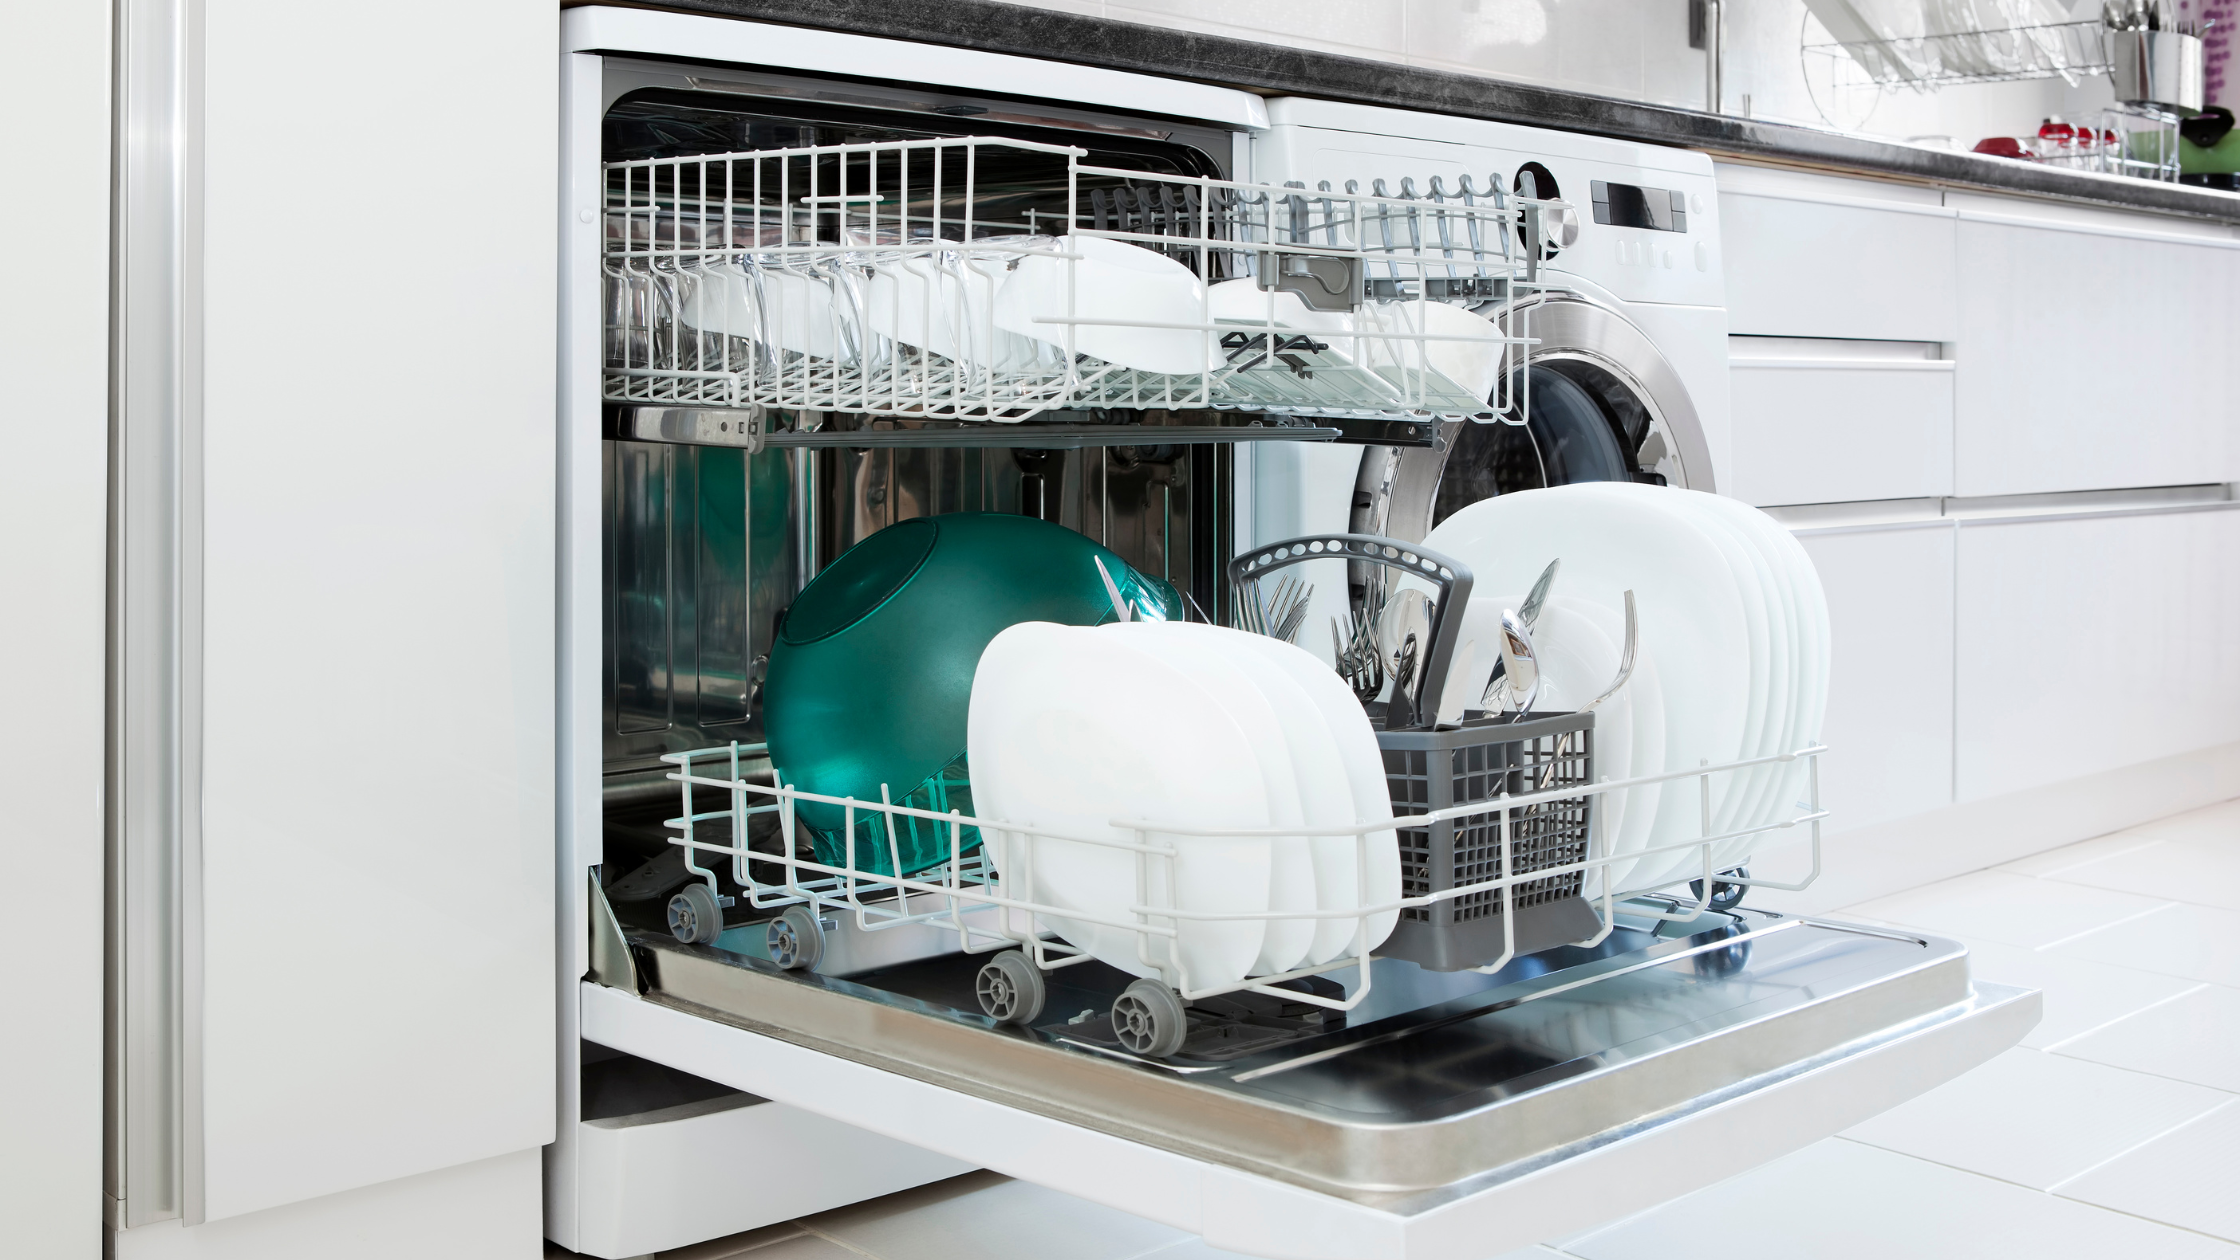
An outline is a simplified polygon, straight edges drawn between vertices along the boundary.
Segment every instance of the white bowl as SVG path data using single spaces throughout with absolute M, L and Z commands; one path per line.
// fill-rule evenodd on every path
M 1187 267 L 1151 250 L 1121 241 L 1076 234 L 1057 239 L 1053 253 L 1026 253 L 997 294 L 993 319 L 998 328 L 1062 348 L 1070 342 L 1072 350 L 1124 367 L 1165 374 L 1202 373 L 1219 367 L 1218 334 L 1195 327 L 1144 327 L 1140 324 L 1197 326 L 1208 323 L 1203 286 Z

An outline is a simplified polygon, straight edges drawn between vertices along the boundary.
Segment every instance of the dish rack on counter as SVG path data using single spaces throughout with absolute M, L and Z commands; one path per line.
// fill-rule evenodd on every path
M 1187 820 L 1114 818 L 1127 840 L 1069 835 L 1013 821 L 803 792 L 786 784 L 756 782 L 767 746 L 735 744 L 666 755 L 681 790 L 682 813 L 668 823 L 693 879 L 669 902 L 670 931 L 688 944 L 712 944 L 725 929 L 724 909 L 739 902 L 768 919 L 764 941 L 770 960 L 787 969 L 816 967 L 832 915 L 849 914 L 855 931 L 872 934 L 918 924 L 954 934 L 958 953 L 994 955 L 980 970 L 975 993 L 984 1013 L 999 1024 L 1032 1022 L 1042 1011 L 1046 973 L 1091 961 L 1092 955 L 1045 934 L 1042 918 L 1092 923 L 1133 934 L 1142 971 L 1105 1016 L 1075 1033 L 1084 1046 L 1159 1060 L 1181 1049 L 1188 1024 L 1182 1004 L 1242 992 L 1342 1013 L 1359 1005 L 1373 989 L 1372 950 L 1362 947 L 1372 917 L 1398 912 L 1397 956 L 1424 957 L 1406 929 L 1456 928 L 1443 939 L 1476 954 L 1425 960 L 1493 975 L 1523 953 L 1560 944 L 1598 945 L 1618 922 L 1610 864 L 1693 849 L 1703 860 L 1691 894 L 1670 893 L 1665 912 L 1630 903 L 1626 912 L 1688 923 L 1713 907 L 1728 885 L 1806 888 L 1820 870 L 1819 747 L 1620 781 L 1590 781 L 1592 714 L 1536 716 L 1521 722 L 1481 717 L 1428 746 L 1417 732 L 1380 732 L 1396 817 L 1351 827 L 1245 830 L 1193 827 Z M 1351 910 L 1233 914 L 1186 909 L 1171 902 L 1178 845 L 1198 839 L 1352 835 L 1365 882 L 1371 837 L 1397 830 L 1404 864 L 1400 898 Z M 1180 922 L 1352 918 L 1356 951 L 1321 964 L 1224 984 L 1193 979 L 1176 944 Z M 1126 917 L 1103 916 L 1034 899 L 1034 849 L 1045 840 L 1122 850 L 1133 856 L 1137 883 Z M 1599 829 L 1599 797 L 1616 790 L 1683 779 L 1697 779 L 1707 822 L 1703 836 L 1613 857 Z M 1803 759 L 1808 796 L 1795 815 L 1749 831 L 1708 834 L 1713 777 Z M 1811 872 L 1797 884 L 1782 884 L 1713 872 L 1713 851 L 1737 838 L 1804 826 L 1812 848 Z M 911 874 L 881 873 L 857 857 L 858 814 L 871 816 L 886 836 L 892 871 L 901 869 L 902 833 L 932 829 L 946 840 L 947 859 Z M 795 810 L 803 800 L 847 810 L 840 864 L 814 861 Z M 1586 931 L 1535 942 L 1519 941 L 1531 906 L 1568 900 L 1587 908 Z M 728 857 L 736 898 L 726 895 L 706 856 Z M 756 849 L 754 819 L 774 815 L 774 844 Z M 1432 810 L 1420 807 L 1427 781 L 1456 803 Z M 1315 977 L 1358 968 L 1351 992 Z M 1580 889 L 1599 883 L 1594 902 L 1581 902 Z M 1663 888 L 1691 884 L 1684 873 Z
M 1509 346 L 1530 344 L 1529 305 L 1510 306 L 1535 286 L 1547 201 L 1507 194 L 1498 180 L 1373 189 L 1279 186 L 1082 164 L 1083 149 L 1004 139 L 943 138 L 612 162 L 606 168 L 605 394 L 610 402 L 655 406 L 852 412 L 909 419 L 1010 421 L 1079 408 L 1215 409 L 1295 417 L 1521 420 L 1526 373 L 1508 371 Z M 1089 242 L 1128 242 L 1188 268 L 1200 290 L 1195 310 L 1146 319 L 1088 284 L 1083 252 Z M 1123 366 L 1082 349 L 1119 330 L 1196 339 L 1206 353 L 1181 372 Z M 1493 341 L 1500 368 L 1489 390 L 1456 383 L 1434 363 L 1444 342 Z M 1461 337 L 1426 327 L 1430 305 L 1466 306 L 1497 317 L 1484 334 Z M 1261 313 L 1216 318 L 1212 285 L 1248 278 L 1265 298 Z M 1004 291 L 1023 271 L 1041 282 L 1045 307 L 1007 318 Z M 1310 316 L 1282 327 L 1282 310 Z

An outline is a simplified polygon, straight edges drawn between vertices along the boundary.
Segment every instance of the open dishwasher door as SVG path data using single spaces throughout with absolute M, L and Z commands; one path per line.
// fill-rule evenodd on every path
M 1039 1017 L 999 1026 L 974 992 L 986 955 L 959 952 L 960 930 L 814 902 L 789 906 L 822 958 L 771 958 L 773 915 L 732 884 L 707 883 L 713 930 L 683 944 L 661 911 L 690 861 L 671 863 L 675 757 L 696 749 L 749 748 L 760 735 L 754 694 L 778 615 L 820 567 L 866 535 L 910 517 L 968 510 L 1029 515 L 1086 534 L 1218 616 L 1251 507 L 1232 454 L 1236 442 L 1431 443 L 1417 416 L 1453 411 L 1421 369 L 1386 380 L 1387 394 L 1327 398 L 1334 381 L 1379 386 L 1308 339 L 1199 377 L 1184 403 L 1123 406 L 1160 385 L 1147 370 L 1091 376 L 1086 354 L 1035 355 L 1045 378 L 970 397 L 929 358 L 875 345 L 766 351 L 781 285 L 853 298 L 768 268 L 731 324 L 708 296 L 723 274 L 635 266 L 641 255 L 825 251 L 840 261 L 924 247 L 890 211 L 953 222 L 953 202 L 844 183 L 753 194 L 785 215 L 766 221 L 722 174 L 839 169 L 846 154 L 907 151 L 953 175 L 957 145 L 1021 156 L 974 195 L 1003 197 L 1033 237 L 1051 221 L 1044 170 L 1067 162 L 1097 230 L 1171 240 L 1215 198 L 1149 200 L 1145 186 L 1234 192 L 1236 137 L 1267 123 L 1258 99 L 1218 88 L 858 37 L 640 10 L 568 10 L 562 295 L 562 745 L 562 1133 L 548 1157 L 548 1233 L 574 1247 L 598 1162 L 579 1158 L 575 1081 L 588 1043 L 786 1108 L 763 1131 L 822 1135 L 775 1150 L 708 1140 L 689 1158 L 728 1161 L 720 1195 L 756 1204 L 730 1230 L 830 1207 L 793 1198 L 804 1174 L 869 1195 L 954 1169 L 935 1157 L 869 1170 L 882 1139 L 1019 1177 L 1201 1235 L 1218 1248 L 1267 1257 L 1478 1257 L 1628 1214 L 1806 1145 L 1937 1085 L 2015 1044 L 2038 1017 L 2036 994 L 1971 984 L 1965 949 L 1949 941 L 1742 910 L 1686 920 L 1621 914 L 1595 943 L 1517 956 L 1492 973 L 1427 971 L 1396 957 L 1314 979 L 1322 1006 L 1256 992 L 1199 1002 L 1182 1049 L 1158 1062 L 1124 1052 L 1109 1017 L 1131 978 L 1097 962 L 1050 971 Z M 1300 203 L 1293 254 L 1329 256 L 1330 210 Z M 629 1118 L 636 1152 L 658 1152 L 671 1120 Z M 1223 241 L 1233 260 L 1279 252 L 1266 234 Z M 1264 424 L 1252 408 L 1296 389 L 1294 413 Z M 678 149 L 722 158 L 682 179 Z M 968 420 L 930 420 L 923 398 L 940 400 Z M 903 397 L 903 367 L 931 391 Z
M 642 932 L 610 942 L 617 973 L 582 986 L 583 1037 L 878 1133 L 1200 1234 L 1214 1246 L 1255 1256 L 1448 1260 L 1501 1253 L 1633 1213 L 1810 1144 L 1942 1083 L 2014 1045 L 2039 1019 L 2038 993 L 1970 983 L 1966 950 L 1953 942 L 1864 927 L 1740 911 L 1660 934 L 1646 921 L 1623 925 L 1597 948 L 1535 954 L 1493 977 L 1441 975 L 1378 959 L 1379 1000 L 1356 1009 L 1343 1027 L 1236 1054 L 1136 1061 L 1075 1032 L 1124 982 L 1058 973 L 1045 1017 L 1032 1028 L 998 1028 L 971 1004 L 972 963 L 934 958 L 872 967 L 843 978 L 783 970 L 754 954 L 745 931 L 737 953 Z

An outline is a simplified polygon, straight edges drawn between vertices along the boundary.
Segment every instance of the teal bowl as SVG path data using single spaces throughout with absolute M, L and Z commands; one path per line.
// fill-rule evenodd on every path
M 1007 627 L 1031 620 L 1088 626 L 1117 619 L 1096 562 L 1101 560 L 1125 598 L 1157 620 L 1180 616 L 1172 586 L 1139 574 L 1113 553 L 1074 531 L 1030 517 L 987 512 L 911 518 L 867 537 L 823 570 L 801 593 L 784 617 L 771 650 L 762 697 L 764 729 L 780 780 L 804 791 L 877 803 L 882 799 L 942 813 L 972 811 L 965 753 L 968 707 L 974 672 L 987 643 Z M 891 837 L 882 815 L 857 813 L 853 826 L 855 870 L 907 874 L 948 860 L 953 844 L 946 825 L 897 818 Z M 849 812 L 841 806 L 801 801 L 796 817 L 808 826 L 819 862 L 848 865 Z M 976 831 L 963 828 L 957 851 L 978 847 Z

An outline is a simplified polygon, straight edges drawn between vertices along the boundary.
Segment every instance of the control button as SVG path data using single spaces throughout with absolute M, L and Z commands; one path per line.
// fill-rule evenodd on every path
M 1698 241 L 1694 248 L 1694 259 L 1696 269 L 1700 272 L 1707 272 L 1710 259 L 1710 252 L 1706 242 Z
M 589 224 L 593 222 L 595 217 L 593 210 L 589 208 L 581 208 L 578 215 L 579 221 L 585 224 Z
M 1662 251 L 1661 257 L 1662 264 L 1665 269 L 1672 269 L 1674 265 L 1674 259 L 1671 251 L 1669 249 Z
M 1705 212 L 1705 201 L 1702 195 L 1699 193 L 1690 195 L 1689 206 L 1692 212 L 1699 215 Z

